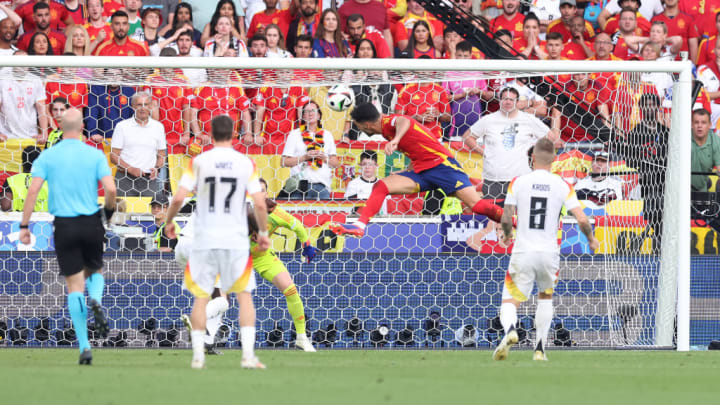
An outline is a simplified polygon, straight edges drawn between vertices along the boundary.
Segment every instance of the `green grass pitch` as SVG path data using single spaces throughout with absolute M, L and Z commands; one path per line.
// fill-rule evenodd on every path
M 553 350 L 548 352 L 549 363 L 532 362 L 530 351 L 513 351 L 507 361 L 494 363 L 488 350 L 425 351 L 417 350 L 321 350 L 314 354 L 284 350 L 259 350 L 258 355 L 267 366 L 267 371 L 239 369 L 240 350 L 227 350 L 223 356 L 208 357 L 206 370 L 192 370 L 189 366 L 191 354 L 190 350 L 94 349 L 94 365 L 82 368 L 76 364 L 78 353 L 76 349 L 0 349 L 0 381 L 2 402 L 8 404 L 113 404 L 117 405 L 202 403 L 209 404 L 399 404 L 491 404 L 678 404 L 717 403 L 720 392 L 720 352 L 622 351 L 587 351 Z

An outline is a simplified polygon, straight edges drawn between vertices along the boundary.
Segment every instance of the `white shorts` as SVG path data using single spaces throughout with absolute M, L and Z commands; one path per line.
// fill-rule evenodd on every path
M 174 250 L 175 252 L 175 262 L 179 265 L 180 269 L 184 271 L 186 269 L 192 248 L 192 237 L 188 236 L 179 238 Z M 219 275 L 216 279 L 214 286 L 216 288 L 220 288 L 220 280 Z
M 537 283 L 538 291 L 547 294 L 552 294 L 553 290 L 558 278 L 559 268 L 559 253 L 555 252 L 524 252 L 522 253 L 512 253 L 505 279 L 502 295 L 503 300 L 513 298 L 521 302 L 526 301 L 532 292 L 534 282 Z
M 210 297 L 219 275 L 219 288 L 223 293 L 237 292 L 252 292 L 256 287 L 256 283 L 249 250 L 227 249 L 215 249 L 199 250 L 193 249 L 190 254 L 188 264 L 185 269 L 184 280 L 185 287 L 194 295 L 198 297 Z

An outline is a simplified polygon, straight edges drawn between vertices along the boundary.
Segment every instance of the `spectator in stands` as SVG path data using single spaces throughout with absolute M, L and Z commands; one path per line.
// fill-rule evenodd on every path
M 450 122 L 451 118 L 448 94 L 442 86 L 436 83 L 430 82 L 424 82 L 422 83 L 408 83 L 398 92 L 398 101 L 395 107 L 395 112 L 398 114 L 408 115 L 422 124 L 427 128 L 438 138 L 444 138 L 443 126 Z M 416 24 L 422 24 L 425 22 L 420 21 Z
M 291 131 L 288 135 L 287 141 L 282 152 L 282 167 L 291 167 L 291 178 L 298 180 L 298 187 L 294 190 L 285 190 L 290 193 L 290 198 L 311 199 L 330 199 L 332 176 L 332 169 L 338 168 L 340 163 L 337 155 L 334 136 L 319 125 L 321 119 L 319 106 L 311 101 L 304 105 L 301 109 L 300 127 Z
M 614 40 L 622 22 L 620 21 L 622 12 L 625 8 L 631 10 L 635 16 L 636 24 L 635 31 L 636 29 L 636 35 L 642 35 L 647 36 L 650 28 L 649 18 L 645 18 L 637 11 L 639 0 L 619 0 L 618 3 L 622 5 L 618 10 L 617 15 L 615 15 L 609 19 L 606 25 L 600 25 L 603 27 L 603 31 L 612 36 Z
M 106 18 L 103 14 L 103 5 L 102 0 L 87 0 L 87 6 L 88 14 L 87 21 L 83 26 L 87 31 L 91 41 L 100 43 L 112 36 L 112 29 Z
M 540 39 L 545 40 L 545 36 L 548 31 L 548 28 L 552 21 L 561 15 L 560 4 L 558 4 L 558 0 L 535 0 L 531 4 L 527 13 L 526 14 L 532 13 L 539 19 Z
M 715 126 L 720 117 L 720 62 L 720 41 L 716 41 L 715 44 L 714 55 L 714 59 L 697 68 L 697 74 L 698 80 L 703 84 L 711 102 L 712 122 Z
M 85 4 L 79 0 L 64 0 L 64 4 L 67 11 L 73 20 L 73 24 L 78 24 L 80 25 L 85 23 L 85 14 L 86 16 L 85 8 Z
M 717 41 L 718 31 L 720 31 L 720 12 L 716 13 L 715 21 L 716 33 L 708 38 L 702 39 L 698 47 L 698 53 L 696 65 L 699 66 L 715 60 L 715 50 Z
M 494 33 L 493 37 L 495 42 L 501 47 L 513 55 L 517 53 L 512 47 L 513 41 L 512 37 L 512 33 L 508 30 L 504 29 L 500 29 Z
M 3 118 L 0 122 L 0 142 L 9 139 L 36 139 L 38 144 L 44 144 L 47 140 L 49 125 L 49 119 L 45 105 L 46 95 L 42 81 L 25 69 L 15 69 L 14 79 L 0 79 L 0 114 Z M 16 51 L 14 55 L 28 55 L 23 51 Z
M 241 86 L 242 80 L 238 73 L 218 70 L 211 70 L 210 77 L 213 83 L 226 83 L 224 87 L 210 86 L 203 86 L 195 89 L 191 102 L 193 123 L 191 128 L 197 140 L 202 146 L 211 143 L 211 120 L 220 115 L 228 115 L 235 124 L 235 131 L 243 135 L 243 143 L 247 145 L 255 144 L 262 145 L 265 139 L 253 138 L 251 129 L 250 102 Z
M 444 41 L 443 37 L 445 25 L 427 12 L 421 4 L 416 0 L 409 0 L 407 3 L 407 12 L 405 16 L 401 18 L 397 26 L 404 29 L 395 29 L 393 32 L 393 37 L 397 46 L 401 50 L 406 49 L 408 42 L 412 36 L 415 25 L 418 21 L 424 21 L 427 25 L 429 33 L 428 37 L 430 41 L 437 50 L 442 50 L 444 46 Z
M 547 59 L 547 53 L 545 49 L 545 41 L 540 40 L 540 21 L 534 14 L 530 13 L 525 16 L 523 24 L 523 32 L 522 37 L 513 39 L 513 47 L 528 59 Z
M 203 51 L 194 45 L 193 34 L 193 28 L 188 23 L 185 26 L 176 30 L 172 36 L 150 47 L 150 54 L 153 56 L 158 56 L 162 50 L 167 48 L 174 49 L 177 53 L 177 57 L 202 57 Z M 203 83 L 207 80 L 207 75 L 205 69 L 199 68 L 182 68 L 183 74 L 188 78 L 190 83 L 196 85 Z
M 377 30 L 381 31 L 387 43 L 389 50 L 394 48 L 393 36 L 391 32 L 391 25 L 387 15 L 387 11 L 385 7 L 382 3 L 375 0 L 345 0 L 342 5 L 338 8 L 339 20 L 342 25 L 342 31 L 346 31 L 345 25 L 349 16 L 353 14 L 361 14 L 364 18 L 365 25 L 374 27 Z
M 47 28 L 40 28 L 41 31 L 48 29 L 59 31 L 65 28 L 65 26 L 73 24 L 73 20 L 65 6 L 59 2 L 44 0 L 31 0 L 16 7 L 14 11 L 22 20 L 23 26 L 23 30 L 26 34 L 37 29 L 35 17 L 36 12 L 35 7 L 39 4 L 43 4 L 47 7 L 49 19 L 48 18 Z
M 298 37 L 293 48 L 294 53 L 295 57 L 302 58 L 309 58 L 313 57 L 312 52 L 312 48 L 314 40 L 311 36 L 304 34 Z
M 593 42 L 594 55 L 587 58 L 590 60 L 599 60 L 606 61 L 619 60 L 623 60 L 613 54 L 613 43 L 611 38 L 608 34 L 601 32 L 596 35 Z
M 546 38 L 545 50 L 548 52 L 545 59 L 550 60 L 562 60 L 566 59 L 563 52 L 564 46 L 562 36 L 559 32 L 551 32 L 547 34 Z M 584 57 L 581 59 L 585 59 Z
M 373 187 L 379 180 L 377 176 L 378 163 L 377 158 L 377 152 L 369 150 L 361 152 L 360 159 L 360 175 L 348 182 L 344 196 L 348 199 L 368 200 Z M 390 197 L 388 196 L 382 206 L 380 213 L 382 214 L 387 212 L 387 201 Z
M 165 163 L 167 148 L 163 125 L 159 122 L 152 119 L 150 115 L 153 103 L 151 95 L 147 92 L 141 91 L 133 95 L 131 99 L 131 105 L 134 111 L 134 117 L 119 122 L 116 126 L 112 140 L 110 159 L 117 167 L 116 177 L 118 192 L 118 196 L 153 196 L 162 189 L 158 176 Z
M 603 127 L 608 127 L 610 123 L 610 115 L 608 103 L 611 95 L 611 90 L 607 88 L 595 89 L 587 73 L 576 73 L 571 76 L 572 80 L 565 84 L 565 93 L 571 97 L 565 104 L 556 103 L 551 109 L 552 127 L 561 134 L 561 139 L 565 142 L 593 141 L 595 137 L 589 134 L 588 130 L 596 130 Z M 589 113 L 591 125 L 584 124 L 583 118 Z
M 522 37 L 523 31 L 523 24 L 525 17 L 520 11 L 520 7 L 519 0 L 503 0 L 502 5 L 502 14 L 495 18 L 490 23 L 490 30 L 493 32 L 503 29 L 508 30 L 512 35 L 513 39 Z
M 147 8 L 142 11 L 142 30 L 136 31 L 132 38 L 139 42 L 144 42 L 148 47 L 165 39 L 158 33 L 162 18 L 162 14 L 159 8 Z
M 485 198 L 504 199 L 511 180 L 517 176 L 530 172 L 527 156 L 527 151 L 539 139 L 546 136 L 556 143 L 559 138 L 557 131 L 551 130 L 541 121 L 532 115 L 522 112 L 517 109 L 519 93 L 516 89 L 508 87 L 499 92 L 501 106 L 499 111 L 485 116 L 478 120 L 463 136 L 463 141 L 471 152 L 477 152 L 484 156 L 483 165 L 483 179 L 482 192 Z
M 243 41 L 246 39 L 245 32 L 245 26 L 244 17 L 239 15 L 232 0 L 220 0 L 217 4 L 216 8 L 209 23 L 205 25 L 202 33 L 201 42 L 203 44 L 207 44 L 207 42 L 216 37 L 218 20 L 222 17 L 226 17 L 230 19 L 231 30 L 231 34 L 234 39 Z
M 288 87 L 281 87 L 262 87 L 252 101 L 256 109 L 252 132 L 256 143 L 263 142 L 278 145 L 285 143 L 287 134 L 297 126 L 300 110 L 310 100 L 305 90 L 301 87 L 296 86 Z
M 661 106 L 668 109 L 668 112 L 672 106 L 672 89 L 674 82 L 673 75 L 666 72 L 652 72 L 648 73 L 643 73 L 640 78 L 642 82 L 651 83 L 655 85 L 658 94 L 662 101 Z M 641 56 L 643 60 L 650 61 L 659 60 L 662 47 L 658 44 L 654 42 L 646 42 L 641 49 Z M 669 113 L 666 119 L 669 125 Z
M 47 3 L 37 2 L 33 7 L 33 12 L 32 16 L 34 29 L 25 31 L 18 41 L 17 47 L 22 50 L 28 51 L 33 37 L 37 32 L 43 33 L 47 37 L 49 45 L 55 55 L 61 55 L 64 49 L 66 39 L 64 34 L 58 31 L 54 31 L 51 27 L 51 8 Z
M 135 38 L 142 35 L 143 27 L 143 22 L 140 16 L 140 11 L 142 8 L 142 0 L 123 0 L 123 10 L 127 13 L 129 26 L 127 35 L 132 38 Z
M 349 45 L 344 38 L 340 28 L 339 15 L 335 10 L 327 9 L 322 14 L 321 19 L 321 23 L 316 32 L 313 47 L 313 57 L 317 58 L 334 57 L 348 57 L 352 55 Z
M 643 198 L 643 217 L 648 223 L 648 227 L 653 229 L 656 237 L 655 244 L 659 246 L 660 242 L 659 236 L 662 232 L 662 218 L 665 183 L 665 169 L 667 165 L 667 157 L 669 133 L 669 128 L 661 123 L 663 111 L 660 98 L 654 94 L 643 94 L 639 100 L 639 104 L 642 116 L 639 124 L 623 138 L 617 138 L 616 149 L 625 160 L 627 165 L 634 168 L 638 171 L 638 180 Z
M 154 102 L 151 112 L 151 118 L 163 124 L 168 154 L 187 154 L 187 147 L 190 143 L 190 124 L 192 120 L 192 111 L 190 105 L 190 100 L 193 94 L 192 88 L 189 87 L 189 79 L 183 75 L 181 69 L 158 69 L 146 79 L 147 85 L 142 89 L 151 94 Z M 175 57 L 177 52 L 172 48 L 166 48 L 161 51 L 160 56 Z
M 28 192 L 29 185 L 31 181 L 31 171 L 33 163 L 39 156 L 42 150 L 35 146 L 26 146 L 22 152 L 22 173 L 17 174 L 6 178 L 3 184 L 3 194 L 0 200 L 0 209 L 3 211 L 11 211 L 22 212 L 24 203 Z M 36 212 L 48 212 L 48 184 L 44 183 L 38 195 L 33 211 Z
M 652 83 L 642 81 L 642 74 L 638 72 L 625 72 L 615 75 L 617 81 L 610 98 L 611 112 L 613 119 L 612 121 L 616 131 L 623 137 L 636 126 L 640 121 L 639 106 L 639 99 L 644 94 L 658 94 L 657 87 Z
M 693 172 L 711 172 L 720 173 L 720 138 L 711 128 L 711 123 L 710 114 L 707 110 L 699 109 L 692 112 L 692 143 L 691 168 Z M 710 180 L 707 175 L 693 175 L 691 182 L 693 191 L 705 192 L 709 189 Z
M 174 12 L 171 16 L 170 21 L 159 32 L 159 34 L 165 37 L 172 37 L 177 31 L 177 30 L 185 28 L 188 24 L 192 29 L 192 37 L 194 45 L 199 47 L 205 44 L 201 42 L 202 32 L 193 27 L 193 21 L 192 6 L 184 1 L 175 6 Z
M 430 37 L 430 28 L 427 22 L 421 20 L 417 20 L 414 25 L 407 46 L 403 51 L 408 54 L 413 58 L 420 58 L 424 56 L 433 59 L 440 58 L 441 56 L 440 52 L 435 47 L 433 42 Z
M 142 9 L 143 11 L 150 8 L 159 10 L 161 14 L 160 15 L 162 21 L 170 22 L 170 19 L 173 12 L 178 3 L 178 0 L 143 0 Z
M 680 51 L 685 51 L 689 52 L 689 59 L 692 61 L 697 61 L 698 53 L 698 39 L 699 35 L 697 26 L 690 16 L 680 11 L 679 5 L 679 0 L 664 0 L 664 11 L 660 14 L 655 15 L 651 20 L 651 24 L 657 21 L 664 22 L 668 29 L 667 35 L 671 37 L 677 35 L 681 37 L 682 41 L 682 45 Z
M 264 34 L 265 27 L 270 24 L 275 24 L 279 26 L 284 36 L 286 36 L 291 22 L 293 18 L 289 10 L 283 10 L 276 8 L 278 0 L 263 0 L 266 6 L 265 10 L 257 13 L 253 16 L 247 34 L 249 38 L 257 34 Z
M 645 21 L 639 25 L 649 30 L 649 22 L 654 16 L 663 13 L 663 6 L 661 0 L 633 0 L 619 0 L 615 1 L 609 1 L 598 17 L 598 25 L 603 28 L 604 32 L 612 35 L 614 31 L 610 32 L 608 29 L 613 30 L 616 28 L 612 26 L 612 19 L 625 7 L 632 7 L 637 13 L 639 21 L 641 19 Z M 648 23 L 646 28 L 643 24 Z
M 452 119 L 452 126 L 448 135 L 450 138 L 462 136 L 479 118 L 482 113 L 482 101 L 483 91 L 487 90 L 487 82 L 482 79 L 469 79 L 465 80 L 450 80 L 442 84 L 449 96 Z M 472 46 L 470 42 L 466 41 L 462 41 L 456 46 L 455 59 L 472 59 Z M 448 72 L 446 78 L 451 79 L 453 72 Z
M 286 50 L 284 37 L 279 27 L 275 24 L 269 24 L 265 29 L 265 35 L 267 42 L 267 46 L 266 57 L 274 57 L 287 58 L 292 57 L 292 54 Z
M 49 148 L 56 144 L 62 140 L 62 132 L 61 127 L 63 114 L 71 107 L 66 98 L 58 96 L 52 100 L 52 103 L 48 106 L 51 119 L 51 125 L 52 131 L 50 131 L 45 147 L 45 149 Z
M 556 32 L 560 33 L 562 36 L 563 42 L 567 42 L 574 38 L 572 31 L 572 24 L 573 20 L 577 15 L 577 5 L 576 0 L 560 0 L 560 18 L 554 20 L 547 26 L 547 33 Z M 591 24 L 583 19 L 583 25 L 584 31 L 583 40 L 590 40 L 595 34 L 594 30 Z
M 122 1 L 108 0 L 103 0 L 104 4 L 103 5 L 103 14 L 106 18 L 110 18 L 115 12 L 124 8 L 124 5 Z
M 122 69 L 105 69 L 103 75 L 103 80 L 112 84 L 104 85 L 91 85 L 88 97 L 88 106 L 85 116 L 85 126 L 89 140 L 97 147 L 102 149 L 103 140 L 112 138 L 114 129 L 116 124 L 125 119 L 132 117 L 134 112 L 130 104 L 130 99 L 135 93 L 134 87 L 128 86 L 122 86 L 112 83 L 119 83 L 122 79 Z
M 586 200 L 586 206 L 592 209 L 596 209 L 604 206 L 612 201 L 624 199 L 623 186 L 623 180 L 617 176 L 610 175 L 610 169 L 609 164 L 610 156 L 608 152 L 602 150 L 595 153 L 593 159 L 589 175 L 577 182 L 575 188 L 578 199 L 582 200 Z
M 205 43 L 203 56 L 208 57 L 248 57 L 248 51 L 244 41 L 233 35 L 233 27 L 231 18 L 226 16 L 222 16 L 218 18 L 213 30 L 215 33 L 213 37 Z
M 293 50 L 298 37 L 301 35 L 308 35 L 312 37 L 314 36 L 320 24 L 320 19 L 321 15 L 318 9 L 318 0 L 299 0 L 299 12 L 290 23 L 288 28 L 286 45 L 288 49 Z
M 391 58 L 392 54 L 381 32 L 372 27 L 365 27 L 364 18 L 361 14 L 353 14 L 348 17 L 346 25 L 346 29 L 348 33 L 351 52 L 354 54 L 357 46 L 361 39 L 367 39 L 372 42 L 377 57 L 382 58 Z
M 618 29 L 612 36 L 612 38 L 614 45 L 613 55 L 623 60 L 630 60 L 630 57 L 636 54 L 628 45 L 627 40 L 636 36 L 647 36 L 647 34 L 644 35 L 639 29 L 637 25 L 637 19 L 636 12 L 629 8 L 624 8 L 619 15 L 619 24 Z
M 79 56 L 86 56 L 91 55 L 97 45 L 98 45 L 99 41 L 91 41 L 87 31 L 82 25 L 75 24 L 68 27 L 66 31 L 68 38 L 65 44 L 64 52 L 69 52 Z
M 121 10 L 114 13 L 111 18 L 111 26 L 113 33 L 113 37 L 100 44 L 94 51 L 96 56 L 148 56 L 149 52 L 145 43 L 136 41 L 128 36 L 130 26 L 127 12 Z
M 589 32 L 587 26 L 588 24 L 582 16 L 576 16 L 571 19 L 570 30 L 571 38 L 564 43 L 564 54 L 567 59 L 576 60 L 581 60 L 591 58 L 595 53 L 593 50 L 593 44 L 586 39 L 587 33 Z
M 249 57 L 267 57 L 268 43 L 267 38 L 262 34 L 256 34 L 250 38 L 248 43 L 249 49 Z
M 5 4 L 0 3 L 0 21 L 7 18 L 11 21 L 13 26 L 16 31 L 23 23 L 22 19 L 12 8 Z
M 631 36 L 624 39 L 629 49 L 628 53 L 636 54 L 640 54 L 640 49 L 642 45 L 648 42 L 653 42 L 661 47 L 659 56 L 655 60 L 671 61 L 675 59 L 679 51 L 682 47 L 682 37 L 679 36 L 667 37 L 668 29 L 664 22 L 660 21 L 656 21 L 652 23 L 649 36 L 647 37 Z
M 13 22 L 10 18 L 6 17 L 0 21 L 0 56 L 9 56 L 13 54 L 18 49 L 14 46 L 13 41 L 17 32 L 17 28 Z
M 42 32 L 35 32 L 30 39 L 29 44 L 27 50 L 28 55 L 33 55 L 52 56 L 54 52 L 50 44 L 50 40 L 46 34 Z

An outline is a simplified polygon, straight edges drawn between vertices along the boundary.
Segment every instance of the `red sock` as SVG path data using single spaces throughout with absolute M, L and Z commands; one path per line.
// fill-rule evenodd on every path
M 376 182 L 368 199 L 364 207 L 360 211 L 360 216 L 359 221 L 367 225 L 372 217 L 376 215 L 380 210 L 385 199 L 389 193 L 388 189 L 383 180 Z
M 496 222 L 500 222 L 503 214 L 503 209 L 499 206 L 494 204 L 488 200 L 484 199 L 480 199 L 472 208 L 473 213 L 487 216 L 491 220 Z

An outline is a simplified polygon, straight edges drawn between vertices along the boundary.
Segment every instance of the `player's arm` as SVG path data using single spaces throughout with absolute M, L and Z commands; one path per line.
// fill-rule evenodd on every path
M 31 216 L 34 210 L 38 194 L 44 183 L 44 178 L 38 177 L 33 177 L 29 188 L 27 194 L 23 208 L 22 218 L 20 224 L 20 241 L 26 245 L 31 243 L 31 234 L 28 228 Z
M 391 141 L 386 144 L 385 149 L 385 153 L 390 156 L 397 148 L 400 141 L 410 128 L 412 122 L 407 118 L 402 116 L 398 116 L 395 120 L 395 126 L 396 132 L 395 136 Z
M 595 238 L 592 227 L 589 222 L 588 218 L 584 213 L 581 206 L 577 206 L 570 210 L 570 212 L 576 219 L 580 228 L 581 232 L 585 235 L 589 242 L 590 249 L 594 251 L 599 248 L 599 241 Z
M 268 231 L 268 219 L 267 208 L 264 195 L 261 191 L 251 194 L 254 205 L 254 210 L 255 218 L 259 230 L 257 234 L 257 250 L 261 252 L 267 250 L 270 246 L 270 241 Z
M 116 209 L 116 201 L 117 191 L 115 181 L 112 175 L 108 175 L 101 178 L 101 183 L 103 187 L 104 191 L 104 210 L 106 218 L 106 221 L 110 222 L 112 216 Z
M 306 257 L 308 263 L 314 259 L 317 253 L 317 249 L 310 243 L 308 231 L 301 222 L 297 218 L 278 207 L 270 215 L 275 223 L 279 226 L 294 232 L 303 247 L 302 251 L 302 255 Z
M 164 220 L 165 224 L 165 233 L 168 238 L 171 239 L 177 238 L 177 231 L 174 225 L 174 219 L 177 215 L 182 207 L 185 200 L 190 190 L 184 186 L 180 185 L 178 188 L 170 203 Z
M 502 233 L 503 233 L 501 240 L 504 245 L 508 246 L 512 238 L 513 221 L 512 220 L 516 210 L 516 205 L 506 204 L 504 205 L 503 214 L 501 220 Z

